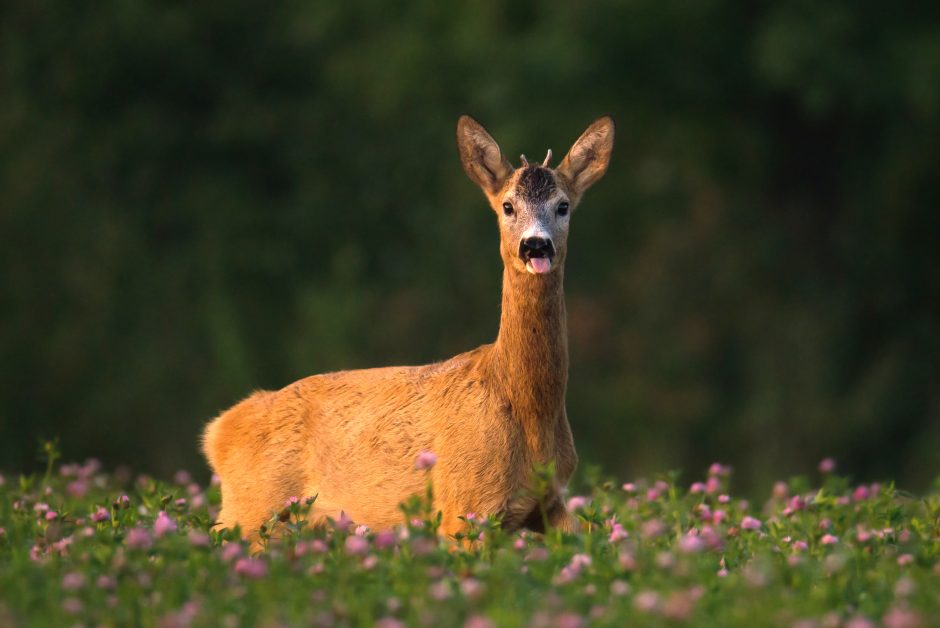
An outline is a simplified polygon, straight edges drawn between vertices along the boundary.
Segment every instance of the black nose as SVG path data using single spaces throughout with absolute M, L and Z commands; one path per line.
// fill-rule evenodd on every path
M 539 237 L 530 237 L 522 240 L 521 239 L 519 253 L 521 259 L 526 260 L 533 258 L 548 257 L 550 258 L 554 256 L 554 249 L 551 240 Z

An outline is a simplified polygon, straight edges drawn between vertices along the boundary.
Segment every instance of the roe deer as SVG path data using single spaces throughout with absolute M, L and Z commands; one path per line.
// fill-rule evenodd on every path
M 430 475 L 434 488 L 434 510 L 442 512 L 441 534 L 454 535 L 464 524 L 457 518 L 469 512 L 501 516 L 504 529 L 544 529 L 544 522 L 570 530 L 576 526 L 565 508 L 561 492 L 578 463 L 564 404 L 569 366 L 563 279 L 570 216 L 585 190 L 605 174 L 612 151 L 615 125 L 610 117 L 599 118 L 579 137 L 557 169 L 550 168 L 551 150 L 541 165 L 530 165 L 523 155 L 521 168 L 514 170 L 486 129 L 467 115 L 457 125 L 458 152 L 467 175 L 481 187 L 498 218 L 503 271 L 501 321 L 496 341 L 442 362 L 424 366 L 344 371 L 307 377 L 275 392 L 256 392 L 212 421 L 204 431 L 204 453 L 221 480 L 222 506 L 217 527 L 240 527 L 252 539 L 261 525 L 292 496 L 317 496 L 309 516 L 314 520 L 345 515 L 376 530 L 403 522 L 398 504 L 424 488 L 428 473 L 415 468 L 416 457 L 426 449 L 438 455 Z M 535 465 L 555 462 L 555 479 L 546 496 L 533 494 L 532 470 Z

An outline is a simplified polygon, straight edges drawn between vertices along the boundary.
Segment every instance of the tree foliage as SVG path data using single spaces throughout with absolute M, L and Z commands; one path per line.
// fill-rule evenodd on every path
M 940 140 L 940 9 L 934 4 L 883 5 L 791 0 L 753 3 L 601 0 L 587 3 L 476 0 L 465 3 L 288 2 L 265 6 L 243 1 L 186 3 L 7 0 L 0 9 L 0 258 L 4 278 L 0 330 L 0 460 L 14 468 L 30 462 L 38 434 L 60 434 L 71 456 L 96 455 L 164 472 L 196 462 L 196 436 L 207 419 L 256 387 L 279 387 L 315 371 L 439 360 L 496 337 L 500 284 L 495 225 L 478 191 L 465 179 L 454 151 L 453 126 L 463 111 L 485 122 L 508 153 L 563 152 L 593 117 L 610 112 L 619 122 L 613 166 L 574 217 L 567 277 L 572 358 L 568 410 L 582 457 L 627 474 L 671 467 L 699 468 L 717 456 L 731 461 L 757 482 L 780 470 L 800 471 L 828 452 L 862 476 L 891 476 L 922 487 L 936 471 L 940 431 L 940 275 L 937 271 Z

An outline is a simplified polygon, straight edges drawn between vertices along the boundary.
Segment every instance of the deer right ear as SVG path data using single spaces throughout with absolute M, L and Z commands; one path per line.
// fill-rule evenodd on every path
M 459 120 L 457 126 L 457 142 L 461 161 L 464 169 L 469 177 L 489 195 L 497 194 L 513 171 L 512 166 L 502 155 L 498 145 L 482 125 L 468 115 L 462 115 Z

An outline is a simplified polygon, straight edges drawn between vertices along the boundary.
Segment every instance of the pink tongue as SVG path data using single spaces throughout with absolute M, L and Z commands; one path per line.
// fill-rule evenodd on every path
M 529 263 L 532 269 L 535 273 L 540 274 L 546 273 L 550 270 L 551 262 L 548 257 L 536 258 L 529 258 Z

